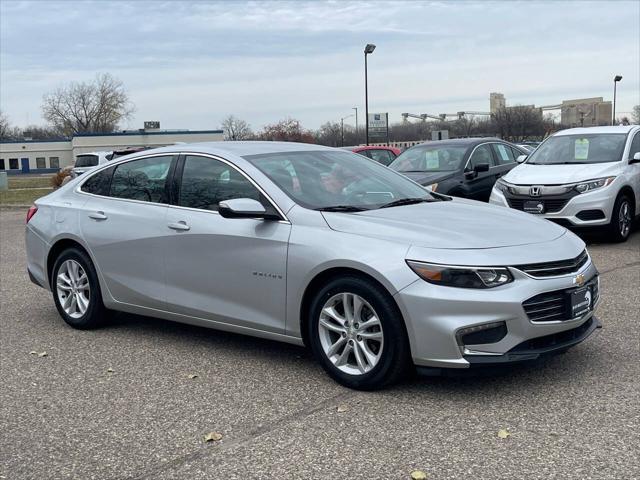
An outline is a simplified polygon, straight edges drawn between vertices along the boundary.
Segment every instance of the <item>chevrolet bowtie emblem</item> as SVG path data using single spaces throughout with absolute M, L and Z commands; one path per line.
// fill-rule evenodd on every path
M 578 274 L 574 279 L 574 284 L 580 286 L 584 285 L 585 281 L 585 279 L 584 275 L 580 274 Z

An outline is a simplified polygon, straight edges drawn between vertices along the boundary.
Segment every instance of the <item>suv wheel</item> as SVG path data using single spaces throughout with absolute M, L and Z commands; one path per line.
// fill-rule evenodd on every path
M 374 282 L 355 276 L 347 276 L 332 280 L 317 293 L 311 304 L 308 336 L 315 357 L 332 378 L 343 385 L 354 389 L 369 390 L 381 388 L 397 381 L 410 369 L 410 348 L 401 315 L 391 296 L 382 288 Z
M 608 227 L 609 232 L 613 240 L 617 242 L 623 242 L 627 240 L 630 234 L 634 217 L 634 211 L 633 204 L 627 195 L 619 195 L 615 202 L 610 223 Z
M 88 329 L 97 327 L 103 322 L 106 312 L 102 299 L 96 271 L 88 255 L 80 249 L 71 248 L 62 252 L 57 258 L 53 268 L 52 281 L 52 288 L 55 305 L 59 313 L 66 323 L 77 329 Z

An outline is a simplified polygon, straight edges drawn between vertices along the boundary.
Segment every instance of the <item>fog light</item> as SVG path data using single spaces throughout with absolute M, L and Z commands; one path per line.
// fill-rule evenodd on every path
M 495 343 L 503 339 L 507 334 L 507 329 L 505 321 L 495 322 L 462 328 L 456 332 L 456 339 L 459 346 L 484 344 Z

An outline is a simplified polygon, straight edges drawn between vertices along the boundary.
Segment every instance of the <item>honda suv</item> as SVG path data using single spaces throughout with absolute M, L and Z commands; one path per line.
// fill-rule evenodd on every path
M 522 163 L 496 182 L 490 197 L 490 203 L 506 206 L 547 218 L 568 227 L 605 227 L 613 241 L 626 241 L 630 234 L 633 220 L 640 211 L 640 126 L 612 126 L 608 127 L 577 128 L 560 131 L 543 142 L 530 156 L 517 158 Z

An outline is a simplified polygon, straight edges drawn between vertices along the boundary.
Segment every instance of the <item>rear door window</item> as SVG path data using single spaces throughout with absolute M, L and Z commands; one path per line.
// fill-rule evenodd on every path
M 110 185 L 110 197 L 158 203 L 168 203 L 167 186 L 167 179 L 173 156 L 156 156 L 131 161 L 117 165 Z
M 494 161 L 490 146 L 488 144 L 484 144 L 477 147 L 471 156 L 469 160 L 467 170 L 472 170 L 478 165 L 487 163 L 490 167 L 494 165 Z
M 111 181 L 115 167 L 111 167 L 100 171 L 90 176 L 81 186 L 81 191 L 96 195 L 108 196 L 110 191 Z
M 509 146 L 503 144 L 495 143 L 497 144 L 492 144 L 492 146 L 494 153 L 499 165 L 512 163 L 515 162 L 515 158 L 514 158 L 512 150 Z

